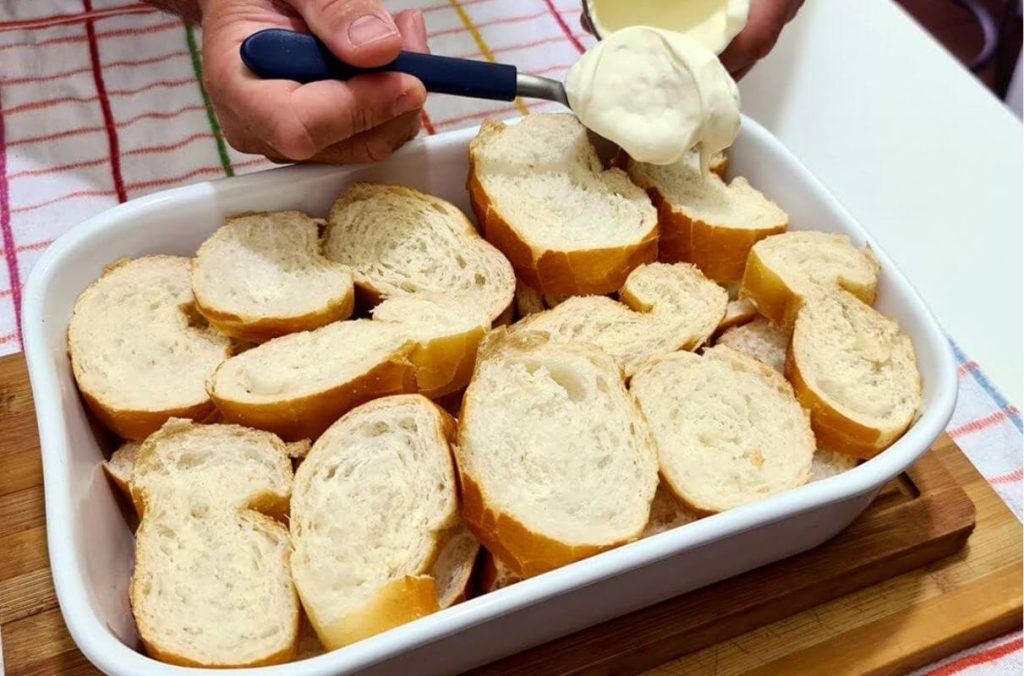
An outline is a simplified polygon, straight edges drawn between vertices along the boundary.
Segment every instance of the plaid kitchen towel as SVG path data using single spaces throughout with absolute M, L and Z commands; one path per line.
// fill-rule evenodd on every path
M 202 65 L 197 52 L 198 32 L 175 18 L 129 0 L 7 0 L 0 4 L 0 225 L 3 266 L 0 270 L 0 355 L 21 349 L 20 305 L 22 285 L 38 256 L 60 234 L 92 215 L 133 197 L 184 183 L 270 168 L 266 159 L 238 153 L 227 146 L 199 80 Z M 386 3 L 392 11 L 415 7 L 424 11 L 433 52 L 446 55 L 510 62 L 531 73 L 561 78 L 593 39 L 579 28 L 580 0 L 396 0 Z M 1021 516 L 1021 415 L 988 382 L 979 366 L 957 351 L 960 370 L 960 399 L 948 431 L 1016 513 Z M 480 123 L 488 115 L 503 117 L 557 108 L 544 101 L 487 102 L 432 95 L 422 118 L 425 135 Z M 1021 636 L 1018 632 L 944 661 L 921 673 L 1021 673 Z

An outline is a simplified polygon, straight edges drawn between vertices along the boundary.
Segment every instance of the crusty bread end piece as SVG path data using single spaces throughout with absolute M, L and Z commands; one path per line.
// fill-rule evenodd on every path
M 141 442 L 126 442 L 113 452 L 110 458 L 103 462 L 102 466 L 106 474 L 126 497 L 131 499 L 131 481 L 134 470 L 134 464 L 141 446 Z
M 442 536 L 439 553 L 429 573 L 436 583 L 438 603 L 442 610 L 465 600 L 471 595 L 472 578 L 480 549 L 479 543 L 468 528 L 461 522 Z
M 646 525 L 657 480 L 657 464 L 652 442 L 643 420 L 624 388 L 618 367 L 603 352 L 584 344 L 557 344 L 541 333 L 493 330 L 484 341 L 472 381 L 464 397 L 456 455 L 463 496 L 463 518 L 479 540 L 517 575 L 528 578 L 636 539 Z
M 271 431 L 288 440 L 314 439 L 342 415 L 359 404 L 384 395 L 416 391 L 416 369 L 409 357 L 417 345 L 409 336 L 408 329 L 400 323 L 361 319 L 336 322 L 310 332 L 295 333 L 272 340 L 225 361 L 210 378 L 209 392 L 227 421 Z
M 505 254 L 522 281 L 542 294 L 561 296 L 611 293 L 618 289 L 632 269 L 657 257 L 657 214 L 643 190 L 634 185 L 620 168 L 604 169 L 583 125 L 572 115 L 540 114 L 527 116 L 514 126 L 486 120 L 470 146 L 470 167 L 468 185 L 472 206 L 487 239 Z
M 646 189 L 658 210 L 660 234 L 658 259 L 667 262 L 694 262 L 709 278 L 722 282 L 738 280 L 742 277 L 747 257 L 752 246 L 760 239 L 786 231 L 789 221 L 788 214 L 739 176 L 727 184 L 716 174 L 702 175 L 698 164 L 688 157 L 673 165 L 653 165 L 631 162 L 628 171 L 635 182 Z
M 285 444 L 272 434 L 232 425 L 201 425 L 173 418 L 143 443 L 135 460 L 131 489 L 142 520 L 136 533 L 135 565 L 130 587 L 131 606 L 142 642 L 151 656 L 172 664 L 212 668 L 262 666 L 290 660 L 298 643 L 299 605 L 289 566 L 290 549 L 287 528 L 272 516 L 286 512 L 293 475 Z
M 740 296 L 752 301 L 760 312 L 784 332 L 791 332 L 797 314 L 805 297 L 839 288 L 848 291 L 869 305 L 874 305 L 880 268 L 876 259 L 868 247 L 857 249 L 846 235 L 811 231 L 795 231 L 767 238 L 757 243 L 751 250 L 741 285 Z
M 513 585 L 523 579 L 516 575 L 504 564 L 485 549 L 482 549 L 482 559 L 480 577 L 480 592 L 489 593 Z
M 450 447 L 456 429 L 453 419 L 421 395 L 402 395 L 380 398 L 350 411 L 319 438 L 297 471 L 291 503 L 292 573 L 306 613 L 326 648 L 336 649 L 440 609 L 435 580 L 429 574 L 440 549 L 441 539 L 457 524 L 458 512 L 456 483 Z
M 329 260 L 321 254 L 320 228 L 325 222 L 296 211 L 245 214 L 232 217 L 199 247 L 194 264 L 192 279 L 197 308 L 218 330 L 237 339 L 259 342 L 290 333 L 314 329 L 331 322 L 348 318 L 353 311 L 354 297 L 352 274 L 346 266 Z
M 656 440 L 662 477 L 670 489 L 688 505 L 697 510 L 712 513 L 736 507 L 803 484 L 808 480 L 815 443 L 806 412 L 802 409 L 782 375 L 759 362 L 723 345 L 707 349 L 701 357 L 684 351 L 652 358 L 632 379 L 630 389 L 639 404 Z
M 512 305 L 516 280 L 511 265 L 495 247 L 483 240 L 464 213 L 445 200 L 400 186 L 369 184 L 356 184 L 344 192 L 335 202 L 330 212 L 324 250 L 326 257 L 349 266 L 353 270 L 356 284 L 374 305 L 387 298 L 411 294 L 429 293 L 460 296 L 466 303 L 482 308 L 492 322 L 497 319 Z
M 921 403 L 921 379 L 912 342 L 895 321 L 882 315 L 850 293 L 838 290 L 818 295 L 804 303 L 798 314 L 785 370 L 803 406 L 811 412 L 811 420 L 820 448 L 870 459 L 897 440 L 912 423 Z
M 102 424 L 124 439 L 141 441 L 172 417 L 202 419 L 214 409 L 204 383 L 217 366 L 230 356 L 231 341 L 207 326 L 205 320 L 194 310 L 190 259 L 170 256 L 153 256 L 121 261 L 110 266 L 76 300 L 68 331 L 68 350 L 75 380 L 86 404 Z

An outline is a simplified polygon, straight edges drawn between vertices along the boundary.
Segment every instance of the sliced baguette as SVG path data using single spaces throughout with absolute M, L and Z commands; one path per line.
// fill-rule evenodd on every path
M 416 391 L 416 368 L 409 359 L 417 344 L 409 337 L 407 328 L 398 323 L 373 320 L 350 320 L 330 324 L 310 332 L 295 333 L 272 340 L 225 361 L 210 378 L 209 392 L 226 420 L 273 432 L 288 440 L 314 439 L 342 415 L 359 404 L 384 395 Z
M 458 512 L 455 477 L 449 445 L 454 439 L 454 420 L 422 395 L 407 395 L 382 398 L 352 410 L 321 435 L 297 471 L 291 503 L 292 573 L 305 611 L 324 646 L 331 651 L 440 609 L 435 580 L 429 574 L 448 530 L 457 524 Z
M 481 547 L 471 531 L 460 522 L 459 525 L 449 530 L 441 539 L 440 551 L 429 573 L 436 583 L 438 603 L 442 610 L 465 600 L 471 595 L 471 586 L 474 569 Z
M 620 371 L 607 355 L 586 344 L 557 344 L 543 334 L 496 329 L 484 341 L 473 378 L 464 399 L 456 455 L 462 488 L 464 520 L 481 542 L 518 576 L 530 577 L 636 539 L 646 525 L 657 480 L 657 463 L 651 439 L 639 413 L 622 384 Z
M 127 498 L 131 499 L 131 483 L 135 462 L 141 446 L 140 442 L 126 442 L 113 452 L 110 458 L 102 463 L 103 471 Z
M 800 485 L 808 481 L 815 443 L 806 412 L 801 408 L 785 378 L 768 367 L 726 346 L 715 346 L 700 356 L 683 351 L 652 358 L 632 379 L 630 387 L 656 439 L 662 477 L 673 492 L 691 508 L 710 513 L 724 511 Z
M 629 162 L 629 174 L 637 184 L 646 189 L 658 211 L 660 235 L 658 259 L 667 262 L 694 262 L 709 278 L 722 282 L 738 281 L 742 276 L 749 251 L 756 242 L 768 236 L 786 231 L 789 221 L 788 214 L 739 176 L 727 184 L 716 174 L 702 175 L 697 164 L 689 157 L 673 165 L 653 165 Z
M 729 301 L 726 307 L 726 312 L 717 328 L 717 332 L 723 332 L 731 328 L 743 325 L 752 321 L 758 317 L 756 307 L 752 302 L 747 299 L 736 299 Z
M 517 280 L 515 295 L 515 315 L 517 319 L 522 319 L 529 315 L 553 308 L 570 297 L 565 296 L 557 296 L 543 295 Z
M 846 472 L 856 466 L 859 461 L 857 457 L 847 454 L 818 449 L 815 453 L 812 461 L 810 482 L 817 481 Z
M 331 208 L 324 250 L 327 257 L 352 268 L 357 286 L 375 304 L 386 298 L 409 294 L 430 293 L 461 296 L 466 303 L 483 308 L 491 321 L 496 320 L 512 305 L 515 283 L 512 267 L 500 252 L 481 238 L 465 215 L 453 205 L 441 199 L 408 188 L 386 185 L 356 184 L 340 196 Z
M 68 331 L 68 350 L 75 379 L 85 402 L 102 424 L 126 440 L 141 441 L 172 417 L 202 419 L 214 409 L 204 383 L 217 366 L 230 356 L 230 339 L 215 332 L 193 308 L 190 259 L 170 256 L 154 256 L 120 261 L 110 266 L 76 300 Z
M 194 264 L 192 282 L 197 308 L 220 332 L 241 340 L 259 342 L 286 334 L 313 329 L 350 316 L 354 305 L 352 274 L 347 267 L 329 260 L 322 255 L 319 229 L 325 222 L 297 211 L 246 214 L 228 218 L 225 224 L 200 246 Z
M 880 266 L 869 248 L 857 249 L 846 235 L 811 231 L 796 231 L 770 237 L 756 244 L 751 250 L 741 285 L 740 296 L 751 300 L 762 314 L 783 331 L 790 333 L 804 297 L 836 288 L 843 288 L 871 306 L 875 301 Z
M 516 575 L 504 564 L 485 549 L 482 549 L 482 560 L 480 578 L 480 593 L 489 593 L 513 585 L 523 579 Z
M 725 345 L 757 360 L 780 373 L 784 372 L 789 339 L 788 335 L 778 330 L 766 319 L 760 317 L 750 322 L 727 330 L 716 340 L 716 345 Z
M 505 254 L 522 281 L 542 294 L 561 296 L 611 293 L 619 289 L 632 269 L 657 257 L 657 214 L 646 195 L 619 168 L 604 169 L 585 129 L 573 115 L 541 114 L 527 116 L 514 126 L 486 120 L 470 146 L 469 192 L 473 209 L 487 239 Z
M 678 499 L 670 489 L 660 482 L 651 505 L 651 511 L 648 523 L 640 537 L 649 537 L 678 527 L 697 520 L 703 516 Z
M 417 344 L 408 357 L 416 369 L 417 391 L 432 399 L 437 399 L 465 388 L 469 383 L 479 344 L 491 326 L 491 319 L 486 311 L 465 297 L 425 293 L 391 297 L 373 309 L 373 320 L 400 323 L 407 334 Z
M 131 606 L 142 642 L 151 656 L 172 664 L 212 668 L 256 666 L 285 662 L 293 656 L 298 642 L 299 602 L 290 577 L 288 530 L 271 516 L 286 512 L 293 475 L 285 444 L 273 435 L 232 425 L 199 425 L 173 418 L 141 445 L 134 467 L 131 491 L 142 519 L 136 534 L 135 564 L 130 587 Z
M 638 267 L 628 277 L 620 294 L 622 304 L 604 296 L 572 297 L 552 309 L 529 316 L 514 327 L 515 331 L 541 331 L 557 342 L 582 342 L 594 345 L 612 357 L 628 378 L 648 357 L 681 349 L 694 349 L 706 341 L 721 320 L 726 308 L 726 292 L 701 274 L 694 266 L 686 264 L 671 265 L 656 263 Z
M 820 448 L 870 459 L 896 441 L 913 421 L 921 402 L 921 379 L 912 342 L 895 321 L 882 315 L 850 293 L 838 290 L 808 299 L 798 314 L 785 370 L 803 406 L 811 412 L 811 420 Z

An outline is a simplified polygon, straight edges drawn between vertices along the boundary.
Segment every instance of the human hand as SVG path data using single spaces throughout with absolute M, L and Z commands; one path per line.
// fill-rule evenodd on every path
M 736 80 L 740 79 L 761 59 L 768 55 L 775 45 L 784 26 L 795 17 L 804 0 L 751 0 L 747 23 L 744 28 L 732 41 L 720 57 L 722 62 Z
M 380 66 L 396 58 L 400 50 L 428 52 L 425 25 L 421 12 L 410 9 L 391 17 L 377 0 L 200 0 L 203 34 L 204 83 L 220 121 L 226 140 L 239 151 L 262 154 L 275 161 L 316 161 L 334 163 L 379 162 L 418 133 L 426 91 L 418 78 L 398 73 L 378 73 L 359 76 L 347 81 L 324 81 L 305 84 L 281 80 L 261 80 L 247 70 L 240 58 L 239 47 L 246 37 L 265 28 L 280 28 L 316 34 L 338 58 L 352 65 L 362 67 Z

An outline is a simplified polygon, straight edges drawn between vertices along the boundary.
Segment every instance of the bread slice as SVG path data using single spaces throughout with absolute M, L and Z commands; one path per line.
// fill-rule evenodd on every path
M 442 539 L 457 522 L 458 512 L 455 477 L 449 445 L 454 439 L 454 420 L 426 398 L 416 394 L 378 399 L 352 410 L 323 433 L 297 471 L 291 504 L 292 570 L 295 584 L 307 614 L 325 648 L 332 650 L 439 610 L 438 593 L 430 573 Z
M 784 372 L 789 339 L 788 335 L 778 330 L 766 319 L 760 317 L 750 322 L 727 330 L 716 340 L 716 345 L 725 345 L 757 360 L 780 373 Z
M 651 511 L 648 523 L 640 537 L 649 537 L 698 520 L 702 515 L 682 502 L 661 481 L 656 492 L 651 507 Z
M 723 332 L 731 328 L 743 325 L 752 321 L 758 317 L 756 307 L 752 302 L 747 299 L 736 299 L 729 301 L 726 307 L 726 312 L 717 328 L 717 332 Z
M 424 293 L 391 297 L 373 309 L 373 318 L 378 321 L 400 322 L 416 345 L 408 357 L 416 369 L 417 391 L 432 399 L 437 399 L 465 388 L 469 383 L 479 344 L 491 326 L 491 318 L 486 310 L 474 304 L 464 296 L 452 296 Z
M 449 530 L 441 539 L 440 551 L 429 573 L 436 583 L 438 601 L 441 610 L 461 602 L 470 596 L 473 573 L 480 549 L 479 543 L 468 528 L 460 522 L 459 525 Z
M 110 458 L 102 463 L 103 471 L 127 498 L 131 499 L 131 481 L 134 470 L 134 466 L 141 444 L 137 442 L 126 442 L 113 452 Z
M 695 265 L 654 263 L 639 267 L 629 276 L 619 294 L 621 300 L 635 310 L 649 313 L 664 320 L 681 320 L 692 328 L 694 339 L 688 349 L 701 345 L 710 337 L 724 317 L 727 305 L 727 294 L 724 289 L 706 278 Z
M 670 489 L 689 506 L 702 512 L 721 512 L 803 484 L 808 480 L 815 443 L 806 412 L 801 408 L 783 376 L 759 362 L 723 345 L 707 349 L 701 357 L 684 351 L 652 358 L 632 379 L 630 387 L 656 439 L 662 477 Z
M 843 453 L 828 451 L 819 449 L 815 453 L 812 461 L 810 482 L 818 481 L 832 476 L 840 474 L 851 469 L 857 465 L 859 461 L 857 457 Z
M 77 298 L 68 330 L 68 350 L 76 383 L 87 406 L 104 426 L 126 440 L 142 440 L 172 417 L 203 419 L 214 407 L 205 388 L 206 379 L 230 354 L 230 340 L 208 327 L 204 319 L 195 312 L 191 287 L 191 260 L 170 256 L 155 256 L 115 262 Z
M 553 308 L 570 297 L 566 296 L 557 296 L 543 295 L 517 280 L 515 294 L 515 315 L 517 319 L 521 319 L 529 315 Z
M 342 415 L 356 406 L 379 396 L 416 391 L 416 369 L 409 357 L 417 346 L 401 323 L 372 320 L 351 320 L 329 324 L 313 331 L 290 334 L 270 341 L 225 361 L 210 378 L 209 392 L 226 420 L 273 432 L 288 440 L 314 439 Z
M 628 277 L 620 295 L 622 304 L 604 296 L 572 297 L 550 310 L 534 314 L 515 325 L 514 331 L 541 331 L 557 342 L 582 342 L 594 345 L 612 357 L 628 378 L 651 356 L 681 349 L 696 349 L 713 333 L 725 312 L 727 294 L 719 286 L 708 280 L 694 266 L 686 264 L 671 265 L 656 263 L 638 267 Z
M 850 293 L 838 290 L 809 299 L 797 316 L 786 372 L 803 406 L 811 411 L 811 422 L 820 447 L 826 450 L 841 452 L 863 458 L 871 458 L 897 440 L 911 424 L 921 403 L 921 379 L 912 342 L 895 321 L 882 315 Z
M 790 333 L 804 297 L 836 288 L 844 289 L 870 305 L 874 305 L 879 273 L 879 264 L 868 247 L 857 249 L 846 235 L 809 231 L 795 231 L 767 238 L 752 247 L 739 294 L 751 300 L 757 307 L 758 311 L 785 332 Z
M 173 418 L 143 443 L 135 463 L 131 487 L 142 520 L 136 533 L 136 559 L 130 587 L 130 600 L 139 635 L 148 653 L 161 661 L 188 666 L 221 668 L 266 665 L 287 661 L 293 656 L 298 640 L 299 602 L 290 577 L 288 530 L 272 516 L 286 512 L 293 475 L 285 444 L 273 435 L 232 425 L 200 425 Z
M 312 329 L 351 316 L 354 303 L 352 275 L 348 268 L 322 256 L 319 230 L 325 223 L 296 210 L 247 214 L 232 217 L 200 246 L 194 264 L 192 282 L 197 308 L 220 332 L 242 340 L 259 342 L 290 333 Z
M 765 237 L 786 231 L 790 218 L 781 208 L 757 190 L 745 178 L 737 177 L 727 184 L 715 173 L 702 176 L 698 164 L 688 157 L 673 165 L 653 165 L 633 162 L 629 163 L 629 174 L 637 184 L 646 189 L 658 211 L 660 233 L 659 260 L 667 262 L 692 261 L 710 278 L 722 282 L 738 280 L 742 277 L 747 257 L 752 246 Z
M 527 116 L 514 126 L 486 120 L 470 146 L 469 192 L 474 211 L 488 241 L 500 249 L 511 262 L 519 279 L 543 295 L 567 295 L 608 294 L 619 289 L 632 269 L 657 257 L 657 214 L 646 195 L 619 168 L 604 169 L 584 127 L 572 114 L 540 114 Z
M 512 585 L 523 580 L 512 572 L 507 566 L 497 559 L 486 549 L 482 549 L 481 559 L 480 588 L 481 593 L 489 593 Z
M 622 384 L 620 371 L 607 355 L 586 344 L 559 344 L 540 333 L 501 329 L 494 329 L 484 340 L 473 378 L 464 398 L 456 455 L 463 496 L 463 518 L 479 540 L 517 575 L 528 578 L 636 539 L 646 525 L 657 480 L 657 463 L 652 441 L 640 415 Z
M 513 301 L 515 279 L 510 264 L 499 251 L 482 239 L 466 216 L 455 206 L 439 198 L 400 186 L 356 184 L 342 194 L 331 209 L 325 243 L 325 255 L 352 268 L 357 286 L 375 304 L 386 298 L 427 292 L 462 296 L 466 303 L 483 308 L 492 322 L 500 317 Z

